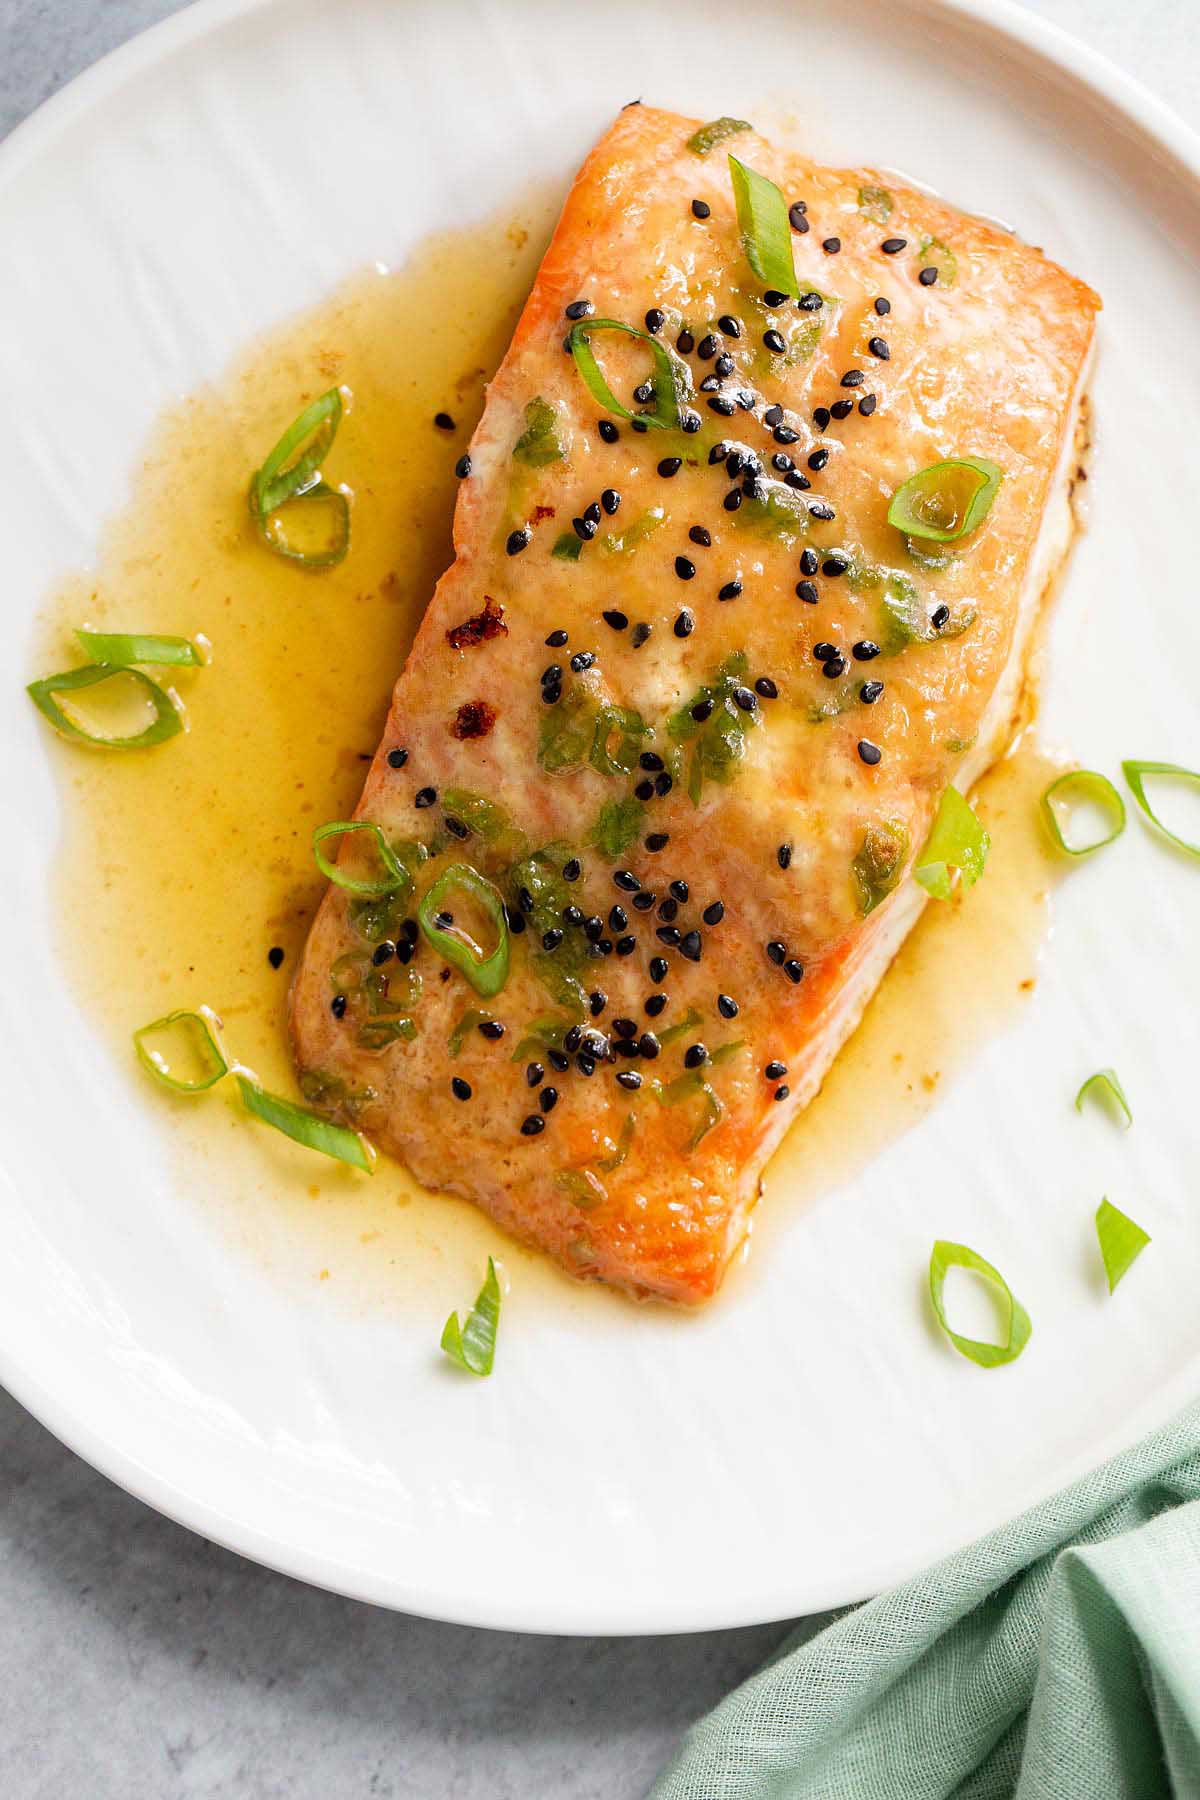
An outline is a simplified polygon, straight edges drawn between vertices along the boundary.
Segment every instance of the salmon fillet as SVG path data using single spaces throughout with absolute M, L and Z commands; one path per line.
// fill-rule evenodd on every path
M 746 129 L 698 155 L 694 121 L 636 104 L 622 112 L 580 171 L 475 433 L 454 519 L 454 564 L 440 580 L 401 676 L 356 817 L 378 824 L 406 872 L 393 893 L 364 897 L 330 884 L 291 992 L 291 1029 L 303 1087 L 313 1103 L 358 1126 L 429 1186 L 466 1196 L 573 1272 L 679 1302 L 711 1297 L 743 1235 L 765 1163 L 795 1114 L 810 1100 L 925 900 L 909 874 L 947 784 L 965 791 L 1007 743 L 1038 600 L 1071 533 L 1065 491 L 1098 297 L 1013 235 L 871 171 L 819 168 Z M 993 460 L 1004 477 L 983 525 L 948 545 L 911 542 L 886 520 L 893 490 L 928 464 L 966 455 Z M 783 190 L 799 296 L 773 293 L 746 261 L 727 152 Z M 586 318 L 624 322 L 646 337 L 598 328 L 588 341 L 617 409 L 586 382 L 563 336 Z M 509 972 L 495 993 L 477 992 L 476 969 L 505 937 Z M 638 408 L 657 414 L 672 382 L 684 429 L 647 428 Z M 428 932 L 417 908 L 445 870 L 464 865 L 476 874 L 442 883 Z M 342 839 L 341 866 L 371 880 L 360 837 Z

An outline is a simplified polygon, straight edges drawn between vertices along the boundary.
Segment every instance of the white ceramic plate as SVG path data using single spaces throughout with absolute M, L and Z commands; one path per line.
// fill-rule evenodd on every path
M 1013 1513 L 1165 1417 L 1200 1381 L 1200 1212 L 1194 1195 L 1194 1076 L 1200 1044 L 1199 871 L 1133 825 L 1122 844 L 1066 885 L 1038 993 L 1018 1028 L 988 1044 L 930 1115 L 869 1170 L 772 1234 L 769 1263 L 701 1320 L 607 1305 L 525 1316 L 514 1293 L 493 1381 L 448 1383 L 430 1346 L 461 1289 L 433 1294 L 421 1315 L 348 1317 L 233 1253 L 202 1210 L 166 1182 L 156 1128 L 74 1006 L 56 964 L 47 896 L 59 812 L 41 725 L 18 689 L 28 619 L 54 578 L 91 555 L 148 427 L 165 402 L 213 374 L 255 333 L 377 258 L 393 265 L 433 225 L 499 205 L 539 168 L 564 185 L 613 110 L 636 94 L 705 117 L 728 111 L 779 127 L 819 158 L 899 167 L 973 209 L 1012 221 L 1105 296 L 1090 518 L 1052 633 L 1046 728 L 1084 763 L 1113 770 L 1122 754 L 1200 763 L 1195 437 L 1200 418 L 1200 148 L 1177 120 L 1078 45 L 1002 4 L 847 0 L 835 8 L 760 0 L 751 22 L 734 21 L 727 0 L 611 0 L 599 10 L 539 1 L 213 0 L 179 15 L 88 73 L 15 134 L 0 155 L 5 606 L 12 652 L 0 717 L 0 805 L 7 855 L 7 972 L 0 994 L 5 1129 L 0 1154 L 0 1376 L 79 1453 L 158 1508 L 259 1560 L 370 1600 L 472 1623 L 553 1631 L 644 1632 L 723 1626 L 801 1613 L 865 1595 Z M 921 1270 L 937 1234 L 974 1244 L 1008 1271 L 1035 1320 L 1034 1343 L 1015 1367 L 987 1375 L 951 1355 L 921 1321 Z M 1105 1190 L 1150 1228 L 1156 1243 L 1111 1305 L 1086 1274 L 1090 1212 Z M 1067 1108 L 1080 1076 L 1107 1062 L 1122 1070 L 1138 1114 L 1126 1138 Z

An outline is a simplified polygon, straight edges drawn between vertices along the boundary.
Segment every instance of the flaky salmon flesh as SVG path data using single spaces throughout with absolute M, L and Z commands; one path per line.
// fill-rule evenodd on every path
M 731 121 L 705 132 L 685 118 L 637 104 L 623 111 L 581 168 L 460 471 L 452 565 L 437 585 L 396 690 L 356 816 L 381 830 L 340 837 L 339 883 L 324 895 L 291 996 L 291 1030 L 305 1094 L 406 1163 L 421 1183 L 467 1197 L 576 1274 L 681 1303 L 711 1297 L 744 1235 L 766 1161 L 794 1116 L 811 1098 L 926 899 L 911 872 L 947 786 L 965 792 L 1007 743 L 1037 606 L 1071 533 L 1065 491 L 1098 300 L 1090 289 L 1007 232 L 871 170 L 820 168 Z M 990 509 L 970 534 L 942 542 L 887 522 L 893 495 L 918 470 L 969 457 L 1001 473 Z M 731 156 L 780 190 L 795 291 L 772 288 L 753 218 L 739 220 Z

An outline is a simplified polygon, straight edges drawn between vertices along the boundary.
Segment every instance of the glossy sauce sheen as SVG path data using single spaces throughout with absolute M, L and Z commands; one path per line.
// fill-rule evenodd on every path
M 211 669 L 172 676 L 188 708 L 189 734 L 152 753 L 105 757 L 45 739 L 60 778 L 64 813 L 56 904 L 66 967 L 82 1005 L 129 1076 L 129 1104 L 154 1110 L 167 1148 L 168 1172 L 242 1252 L 290 1284 L 319 1283 L 323 1295 L 354 1310 L 430 1307 L 431 1343 L 446 1311 L 473 1295 L 489 1252 L 501 1253 L 521 1300 L 575 1310 L 606 1297 L 562 1278 L 552 1263 L 504 1237 L 470 1204 L 424 1190 L 390 1158 L 369 1181 L 253 1125 L 225 1089 L 193 1102 L 173 1101 L 136 1070 L 129 1033 L 155 1015 L 205 1001 L 222 1013 L 229 1047 L 281 1093 L 295 1093 L 285 1030 L 285 991 L 323 888 L 308 849 L 312 823 L 351 809 L 386 711 L 392 680 L 450 551 L 453 467 L 480 412 L 484 382 L 504 352 L 553 215 L 550 200 L 537 200 L 519 216 L 432 240 L 399 274 L 365 274 L 252 349 L 221 381 L 163 417 L 134 473 L 128 505 L 106 530 L 96 570 L 69 581 L 45 611 L 33 674 L 72 664 L 76 624 L 208 635 L 214 645 Z M 1036 826 L 1035 802 L 1050 773 L 1026 747 L 980 784 L 977 803 L 994 840 L 987 878 L 963 903 L 927 909 L 818 1099 L 770 1166 L 758 1244 L 919 1119 L 981 1041 L 1027 1005 L 1053 872 Z M 242 478 L 302 404 L 335 380 L 355 395 L 329 470 L 356 490 L 352 557 L 342 567 L 314 578 L 265 553 L 247 526 Z M 445 407 L 457 418 L 457 432 L 444 436 L 431 421 Z M 421 358 L 407 354 L 408 333 L 422 330 Z M 266 960 L 272 945 L 286 953 L 278 972 Z
M 432 1184 L 465 1194 L 579 1273 L 676 1300 L 710 1297 L 742 1236 L 764 1164 L 794 1110 L 810 1099 L 913 916 L 905 881 L 945 784 L 994 756 L 1006 740 L 1041 526 L 1069 438 L 1098 303 L 1091 291 L 1009 236 L 912 191 L 892 189 L 885 229 L 860 204 L 872 172 L 819 169 L 747 132 L 738 152 L 809 209 L 793 244 L 802 291 L 827 296 L 816 310 L 765 295 L 742 254 L 726 155 L 691 155 L 692 121 L 635 106 L 602 139 L 576 182 L 476 434 L 455 520 L 456 564 L 439 585 L 400 681 L 358 811 L 395 841 L 420 840 L 432 856 L 387 931 L 398 939 L 435 876 L 467 860 L 533 913 L 493 1010 L 507 1036 L 491 1044 L 472 1029 L 453 1063 L 446 1045 L 478 996 L 423 943 L 409 968 L 387 964 L 388 1002 L 413 1038 L 375 1044 L 378 993 L 361 919 L 340 887 L 326 895 L 293 990 L 292 1027 L 306 1082 Z M 636 322 L 659 306 L 666 340 L 689 331 L 692 379 L 719 377 L 720 394 L 696 396 L 696 433 L 611 430 L 562 343 L 570 319 L 591 306 L 597 318 Z M 886 517 L 888 497 L 912 471 L 957 453 L 991 457 L 1006 473 L 987 523 L 936 571 L 912 562 Z M 619 847 L 602 843 L 605 814 L 647 785 L 628 750 L 613 768 L 606 734 L 551 767 L 547 736 L 613 708 L 647 732 L 640 745 L 672 761 L 674 788 L 653 794 Z M 563 1030 L 580 1017 L 600 1042 L 553 1076 L 553 1110 L 540 1111 L 513 1050 L 549 1011 Z M 744 755 L 695 735 L 693 707 L 732 659 L 741 684 L 722 710 Z M 903 845 L 872 912 L 855 872 L 867 843 L 882 831 Z M 632 405 L 648 354 L 596 330 L 611 385 Z M 618 1057 L 619 1044 L 692 1014 L 696 1020 L 655 1058 Z M 452 828 L 480 805 L 496 810 L 524 851 Z M 710 450 L 718 441 L 751 447 L 763 472 L 748 490 Z M 813 478 L 803 500 L 769 462 L 782 442 Z M 523 853 L 541 847 L 548 900 L 538 910 Z M 957 275 L 931 287 L 917 277 L 950 244 Z M 796 590 L 805 545 L 815 551 L 814 605 Z M 585 914 L 615 954 L 585 954 Z M 657 506 L 662 521 L 632 549 L 624 541 Z M 870 638 L 884 647 L 877 661 L 852 660 L 850 646 Z M 701 745 L 719 765 L 701 789 L 694 781 Z M 884 685 L 875 705 L 860 693 L 867 671 Z M 609 489 L 621 497 L 609 527 L 598 502 Z M 736 1019 L 719 1012 L 720 992 L 737 999 Z M 637 889 L 655 894 L 653 911 L 637 912 Z M 460 728 L 486 707 L 486 731 Z M 912 617 L 898 640 L 895 602 Z

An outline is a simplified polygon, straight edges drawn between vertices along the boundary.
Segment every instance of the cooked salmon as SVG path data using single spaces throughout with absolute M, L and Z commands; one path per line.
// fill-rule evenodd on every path
M 820 168 L 730 120 L 711 127 L 638 104 L 621 112 L 579 173 L 460 472 L 452 566 L 438 584 L 399 682 L 356 816 L 381 831 L 342 836 L 338 881 L 326 892 L 292 991 L 291 1022 L 302 1085 L 314 1103 L 358 1126 L 429 1186 L 466 1196 L 576 1274 L 682 1303 L 711 1297 L 744 1234 L 766 1159 L 820 1082 L 926 900 L 910 874 L 947 785 L 965 792 L 1007 743 L 1038 603 L 1072 531 L 1066 497 L 1098 297 L 1017 237 L 873 170 Z M 918 472 L 966 459 L 997 474 L 990 510 L 963 536 L 933 490 L 933 536 L 888 521 L 894 495 Z M 738 167 L 762 178 L 738 220 Z

